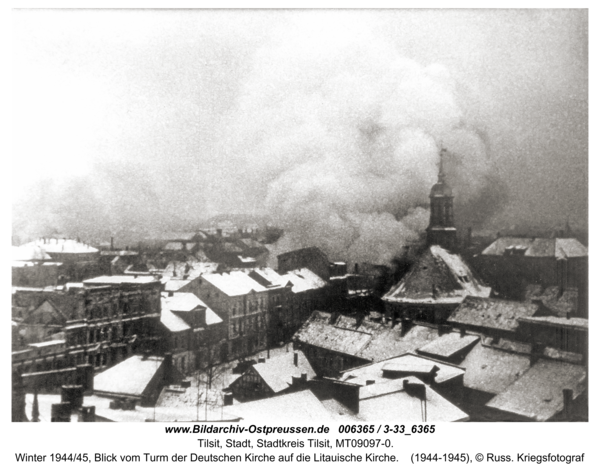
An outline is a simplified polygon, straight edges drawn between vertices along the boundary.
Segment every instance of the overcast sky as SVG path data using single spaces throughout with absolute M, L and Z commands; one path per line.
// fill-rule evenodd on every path
M 304 227 L 319 213 L 315 227 L 327 232 L 338 225 L 356 234 L 346 247 L 369 235 L 364 222 L 380 227 L 385 220 L 390 233 L 419 231 L 426 221 L 427 192 L 436 179 L 437 146 L 447 146 L 457 202 L 485 202 L 485 194 L 496 193 L 499 204 L 488 220 L 556 224 L 568 218 L 576 225 L 587 224 L 587 11 L 581 10 L 463 10 L 291 11 L 223 10 L 13 11 L 14 45 L 14 101 L 13 190 L 16 227 L 34 232 L 53 226 L 62 231 L 94 232 L 101 219 L 115 233 L 130 219 L 141 229 L 154 223 L 168 225 L 222 212 L 265 212 L 293 227 Z M 489 191 L 489 177 L 503 182 Z

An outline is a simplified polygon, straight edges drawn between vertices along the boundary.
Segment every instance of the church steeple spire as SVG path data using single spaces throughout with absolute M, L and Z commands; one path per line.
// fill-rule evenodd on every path
M 448 151 L 446 149 L 442 147 L 440 152 L 439 161 L 438 184 L 439 183 L 445 183 L 445 176 L 443 168 L 443 159 L 444 153 Z
M 444 154 L 448 151 L 444 148 L 441 148 L 440 153 L 438 177 L 438 182 L 432 187 L 430 195 L 430 223 L 427 229 L 427 245 L 439 245 L 451 251 L 456 250 L 456 229 L 454 225 L 453 200 L 453 195 L 451 187 L 447 184 L 443 166 Z

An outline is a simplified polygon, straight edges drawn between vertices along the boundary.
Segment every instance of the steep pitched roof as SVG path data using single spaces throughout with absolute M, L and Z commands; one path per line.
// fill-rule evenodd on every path
M 198 308 L 205 308 L 206 325 L 212 325 L 223 322 L 223 320 L 199 298 L 193 293 L 177 292 L 170 296 L 165 292 L 163 292 L 161 302 L 164 314 L 164 309 L 175 312 L 187 312 L 192 311 Z M 166 315 L 165 321 L 172 320 L 172 317 Z M 185 322 L 175 314 L 172 314 L 179 319 L 189 328 Z M 163 318 L 161 316 L 161 322 L 163 322 Z M 180 328 L 180 330 L 184 330 L 186 328 Z M 176 327 L 172 323 L 171 326 Z
M 161 309 L 161 313 L 160 322 L 171 332 L 181 332 L 190 329 L 190 326 L 182 319 L 167 308 L 164 303 Z
M 563 409 L 563 389 L 572 389 L 574 399 L 585 391 L 586 367 L 550 360 L 541 359 L 520 378 L 486 404 L 486 406 L 523 416 L 536 421 L 546 421 Z
M 341 316 L 337 318 L 325 312 L 314 311 L 309 319 L 296 334 L 294 339 L 304 343 L 340 353 L 358 357 L 365 360 L 378 361 L 401 355 L 421 347 L 438 338 L 438 330 L 429 326 L 416 325 L 403 335 L 400 326 L 392 327 L 363 320 L 358 326 L 354 318 Z
M 355 356 L 359 356 L 360 351 L 371 341 L 372 336 L 368 333 L 355 330 L 344 329 L 321 323 L 306 323 L 296 334 L 294 338 L 300 342 L 337 352 Z
M 373 332 L 372 338 L 369 344 L 364 347 L 358 354 L 362 358 L 377 361 L 386 359 L 413 351 L 425 345 L 438 338 L 439 334 L 437 328 L 419 325 L 414 325 L 409 331 L 402 335 L 401 327 L 398 325 L 393 328 L 384 326 L 379 330 Z
M 453 304 L 462 302 L 466 296 L 488 297 L 492 289 L 483 285 L 460 256 L 451 253 L 437 245 L 433 245 L 426 250 L 414 264 L 411 269 L 382 299 L 389 302 L 421 304 Z
M 520 318 L 533 316 L 538 310 L 538 305 L 530 303 L 498 299 L 473 297 L 468 296 L 464 300 L 448 319 L 448 322 L 473 326 L 509 331 L 516 331 L 518 327 Z
M 587 248 L 576 239 L 572 238 L 530 238 L 508 237 L 501 237 L 495 241 L 482 252 L 482 255 L 489 256 L 503 256 L 507 250 L 515 249 L 524 252 L 524 256 L 529 257 L 552 257 L 561 259 L 564 258 L 587 257 L 588 253 Z

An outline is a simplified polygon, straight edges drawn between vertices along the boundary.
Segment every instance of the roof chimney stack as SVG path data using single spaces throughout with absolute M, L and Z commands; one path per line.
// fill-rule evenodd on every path
M 233 405 L 233 393 L 225 393 L 224 396 L 223 400 L 224 402 L 224 406 L 229 406 Z
M 296 366 L 297 368 L 298 364 L 298 354 L 296 351 L 293 355 L 293 358 L 294 366 Z

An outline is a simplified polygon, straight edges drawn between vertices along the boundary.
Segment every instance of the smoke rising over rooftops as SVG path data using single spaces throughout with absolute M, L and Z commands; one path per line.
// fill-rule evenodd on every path
M 136 233 L 192 226 L 202 218 L 221 212 L 264 214 L 288 231 L 281 248 L 320 245 L 332 258 L 386 263 L 424 230 L 428 221 L 428 193 L 436 178 L 441 145 L 448 150 L 445 161 L 449 181 L 454 190 L 457 225 L 483 225 L 534 220 L 552 224 L 568 215 L 587 225 L 587 71 L 586 52 L 587 16 L 576 11 L 536 12 L 486 11 L 260 12 L 189 11 L 65 12 L 18 12 L 15 16 L 17 89 L 14 232 L 34 236 L 55 232 L 91 238 L 100 235 Z

